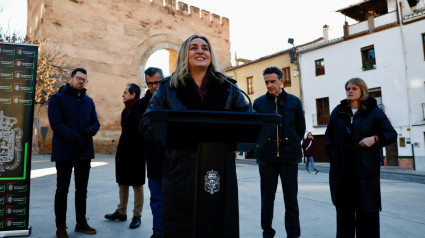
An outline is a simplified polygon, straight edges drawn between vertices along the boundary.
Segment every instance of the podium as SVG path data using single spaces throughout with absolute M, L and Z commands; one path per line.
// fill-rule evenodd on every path
M 239 220 L 236 169 L 234 150 L 247 151 L 253 148 L 258 143 L 267 139 L 274 130 L 281 117 L 277 114 L 267 113 L 255 113 L 216 111 L 173 110 L 151 110 L 147 115 L 155 135 L 168 150 L 164 158 L 163 201 L 163 237 L 191 237 L 196 238 L 239 237 Z

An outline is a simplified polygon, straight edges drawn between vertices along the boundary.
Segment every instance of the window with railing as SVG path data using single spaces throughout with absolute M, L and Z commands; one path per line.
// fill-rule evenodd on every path
M 286 87 L 291 86 L 291 82 L 290 67 L 285 67 L 287 68 L 282 68 L 284 82 L 283 83 L 283 87 Z
M 249 76 L 251 77 L 247 77 L 247 90 L 248 94 L 254 94 L 253 78 L 253 76 Z
M 376 59 L 374 45 L 370 45 L 372 46 L 369 46 L 361 48 L 362 62 L 362 67 L 363 71 L 374 69 L 376 68 Z

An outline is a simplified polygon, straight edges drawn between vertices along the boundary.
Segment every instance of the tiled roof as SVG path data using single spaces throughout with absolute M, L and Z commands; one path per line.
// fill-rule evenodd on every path
M 422 9 L 418 9 L 414 10 L 412 14 L 404 16 L 403 21 L 410 21 L 418 19 L 425 17 L 425 8 L 420 8 Z

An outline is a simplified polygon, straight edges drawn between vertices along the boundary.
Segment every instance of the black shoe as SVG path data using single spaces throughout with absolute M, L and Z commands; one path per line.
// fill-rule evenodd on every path
M 106 214 L 104 217 L 107 219 L 111 220 L 115 220 L 126 221 L 127 219 L 127 215 L 122 215 L 117 211 L 113 212 L 115 213 L 110 214 Z
M 77 225 L 75 227 L 75 232 L 79 232 L 87 234 L 96 234 L 96 230 L 88 225 L 87 222 L 80 222 L 82 223 L 77 223 Z
M 68 228 L 65 226 L 60 226 L 62 227 L 57 227 L 56 233 L 56 237 L 59 238 L 68 238 L 68 235 L 66 229 Z
M 319 170 L 317 170 L 316 169 L 315 174 L 318 174 Z
M 163 237 L 159 235 L 154 233 L 150 238 L 161 238 Z
M 135 216 L 132 218 L 132 222 L 130 224 L 129 228 L 132 229 L 138 228 L 141 224 L 141 218 L 137 216 Z

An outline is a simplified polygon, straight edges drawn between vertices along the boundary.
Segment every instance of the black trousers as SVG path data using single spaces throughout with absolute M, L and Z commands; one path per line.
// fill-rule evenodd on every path
M 74 169 L 75 195 L 75 201 L 76 221 L 77 223 L 86 222 L 86 207 L 87 189 L 90 169 L 91 165 L 90 166 L 91 160 L 89 159 L 84 159 L 76 161 L 56 161 L 57 179 L 57 185 L 55 197 L 55 204 L 54 206 L 56 218 L 56 227 L 66 226 L 67 199 L 72 171 L 73 167 Z
M 278 182 L 278 178 L 280 175 L 285 206 L 285 225 L 287 236 L 289 238 L 295 238 L 300 236 L 299 208 L 297 199 L 298 187 L 298 164 L 293 165 L 259 165 L 259 169 L 261 181 L 260 188 L 261 186 L 261 224 L 263 231 L 263 237 L 265 238 L 274 237 L 275 233 L 276 233 L 272 226 L 274 203 Z
M 361 238 L 380 238 L 380 230 L 379 211 L 370 213 L 360 213 L 352 211 L 348 211 L 340 209 L 336 209 L 337 217 L 337 231 L 336 238 L 355 238 L 353 237 Z

